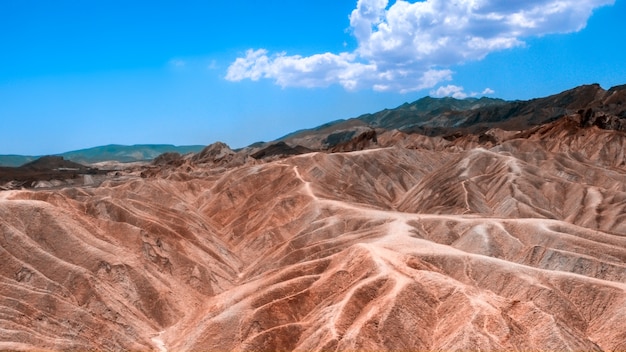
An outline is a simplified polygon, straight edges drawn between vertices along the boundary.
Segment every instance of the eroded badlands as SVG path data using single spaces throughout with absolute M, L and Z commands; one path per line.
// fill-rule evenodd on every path
M 30 350 L 279 351 L 341 350 L 626 350 L 626 163 L 623 132 L 573 127 L 559 121 L 522 136 L 507 135 L 506 141 L 488 144 L 461 139 L 453 143 L 440 139 L 389 132 L 378 137 L 378 145 L 362 151 L 335 153 L 317 152 L 266 161 L 242 160 L 233 166 L 187 161 L 155 169 L 141 177 L 135 173 L 94 186 L 28 191 L 0 191 L 0 349 Z

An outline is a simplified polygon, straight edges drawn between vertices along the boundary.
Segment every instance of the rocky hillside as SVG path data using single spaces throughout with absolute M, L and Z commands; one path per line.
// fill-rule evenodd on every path
M 338 121 L 309 130 L 304 130 L 287 136 L 282 139 L 288 143 L 321 149 L 331 149 L 334 145 L 345 142 L 369 130 L 386 131 L 397 130 L 407 133 L 413 133 L 430 136 L 443 136 L 452 139 L 456 135 L 479 134 L 494 128 L 512 131 L 520 131 L 553 121 L 564 116 L 578 114 L 585 118 L 584 124 L 597 126 L 603 128 L 626 131 L 626 86 L 618 86 L 605 90 L 597 84 L 582 86 L 550 96 L 526 101 L 506 101 L 498 99 L 483 98 L 479 99 L 471 98 L 461 100 L 449 97 L 443 98 L 426 97 L 411 103 L 406 103 L 394 109 L 388 109 L 372 114 L 366 114 L 353 119 Z

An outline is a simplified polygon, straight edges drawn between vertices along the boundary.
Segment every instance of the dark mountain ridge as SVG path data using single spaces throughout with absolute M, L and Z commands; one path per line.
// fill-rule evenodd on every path
M 450 97 L 438 98 L 433 98 L 428 96 L 411 103 L 406 103 L 394 109 L 388 109 L 372 114 L 366 114 L 358 117 L 358 119 L 369 124 L 373 127 L 379 127 L 387 129 L 405 129 L 415 126 L 429 125 L 434 128 L 443 122 L 447 125 L 456 123 L 440 118 L 443 117 L 463 116 L 465 112 L 472 111 L 483 108 L 503 105 L 508 103 L 501 99 L 494 99 L 485 97 L 479 98 L 474 98 L 458 99 Z
M 419 134 L 427 136 L 443 136 L 449 139 L 468 134 L 480 134 L 490 129 L 497 128 L 509 131 L 519 131 L 553 121 L 565 116 L 576 114 L 586 117 L 586 124 L 611 129 L 626 130 L 626 85 L 616 86 L 605 91 L 598 83 L 581 86 L 546 97 L 527 100 L 506 101 L 501 99 L 479 98 L 456 99 L 451 97 L 439 98 L 425 97 L 410 103 L 403 104 L 393 109 L 387 109 L 371 114 L 365 114 L 355 118 L 331 123 L 307 130 L 302 130 L 279 139 L 291 145 L 300 145 L 311 148 L 331 149 L 336 145 L 348 142 L 352 138 L 372 129 L 381 131 L 397 130 L 411 134 Z
M 21 166 L 20 169 L 29 170 L 79 170 L 84 171 L 90 169 L 82 164 L 77 163 L 67 160 L 60 156 L 45 156 L 38 159 L 28 163 Z
M 62 156 L 45 156 L 18 167 L 0 167 L 0 190 L 60 186 L 69 184 L 73 185 L 89 183 L 93 182 L 91 175 L 104 174 L 106 172 L 64 159 Z M 85 180 L 85 175 L 89 175 L 86 183 Z M 53 179 L 55 183 L 50 183 Z

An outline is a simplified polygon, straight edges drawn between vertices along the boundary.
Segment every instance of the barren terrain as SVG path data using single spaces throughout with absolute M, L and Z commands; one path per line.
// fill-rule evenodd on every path
M 258 160 L 229 151 L 225 145 L 215 145 L 193 158 L 165 158 L 142 172 L 132 170 L 98 185 L 0 192 L 0 350 L 152 350 L 157 351 L 308 350 L 626 350 L 626 133 L 582 124 L 582 116 L 570 116 L 520 132 L 490 130 L 488 140 L 469 135 L 452 140 L 389 131 L 350 152 L 316 152 Z

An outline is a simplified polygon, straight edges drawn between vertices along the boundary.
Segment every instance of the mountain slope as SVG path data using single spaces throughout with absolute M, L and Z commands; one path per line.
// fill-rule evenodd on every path
M 480 98 L 455 99 L 450 97 L 442 98 L 425 97 L 412 103 L 406 103 L 394 109 L 386 109 L 376 113 L 363 115 L 353 119 L 338 121 L 309 130 L 300 131 L 282 138 L 287 143 L 318 149 L 331 149 L 334 145 L 346 142 L 352 138 L 368 130 L 375 129 L 381 132 L 393 130 L 430 136 L 443 136 L 447 138 L 470 134 L 479 134 L 494 128 L 515 131 L 525 130 L 576 113 L 586 117 L 588 126 L 595 124 L 603 128 L 614 129 L 626 131 L 626 115 L 624 107 L 626 103 L 626 86 L 618 86 L 605 90 L 596 84 L 577 87 L 551 96 L 524 101 L 505 101 L 500 99 Z
M 60 155 L 72 161 L 83 163 L 93 163 L 112 160 L 121 162 L 144 161 L 148 161 L 154 159 L 159 155 L 168 152 L 176 152 L 181 154 L 194 153 L 201 151 L 205 146 L 178 146 L 162 144 L 151 144 L 147 145 L 134 145 L 130 146 L 118 145 L 110 145 L 67 152 Z
M 617 350 L 626 348 L 623 322 L 626 317 L 626 167 L 601 151 L 622 148 L 626 137 L 623 132 L 573 126 L 557 121 L 490 148 L 430 150 L 397 146 L 346 153 L 311 153 L 265 162 L 250 160 L 238 166 L 215 169 L 208 161 L 163 167 L 148 177 L 133 176 L 104 182 L 100 187 L 0 192 L 0 252 L 1 260 L 0 319 L 4 320 L 0 348 L 6 349 L 261 350 L 416 350 L 491 349 Z M 575 142 L 584 135 L 593 145 Z
M 202 150 L 205 146 L 178 146 L 163 144 L 158 144 L 154 145 L 135 145 L 131 146 L 119 145 L 109 145 L 90 148 L 58 154 L 68 160 L 79 163 L 88 164 L 106 161 L 131 162 L 136 161 L 149 161 L 166 152 L 176 152 L 181 154 L 196 153 Z M 17 167 L 25 164 L 38 158 L 37 156 L 0 155 L 0 166 Z

